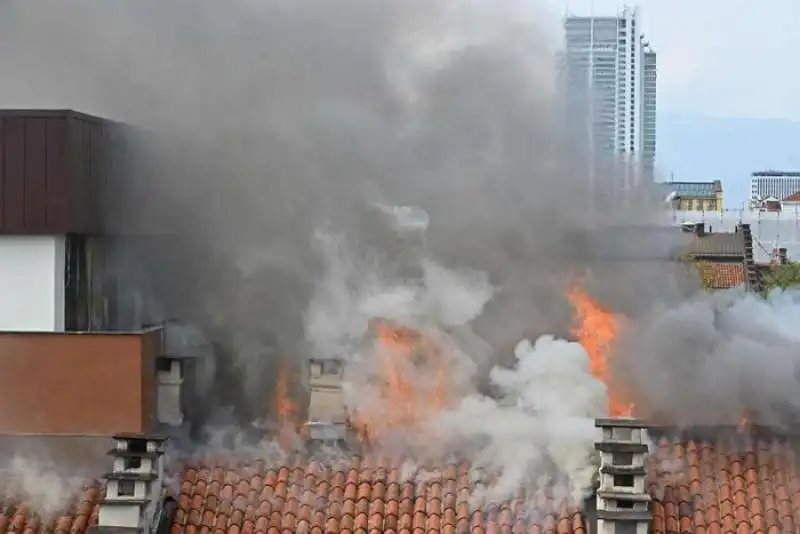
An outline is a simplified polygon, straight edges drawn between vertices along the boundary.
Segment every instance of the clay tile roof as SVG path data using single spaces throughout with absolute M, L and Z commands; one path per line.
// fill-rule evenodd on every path
M 172 534 L 205 532 L 234 534 L 271 533 L 277 534 L 302 533 L 321 534 L 347 532 L 413 534 L 432 532 L 446 534 L 465 532 L 476 534 L 495 532 L 532 532 L 559 534 L 586 534 L 583 517 L 577 509 L 550 505 L 543 494 L 486 507 L 474 507 L 470 501 L 471 486 L 468 465 L 450 465 L 415 479 L 405 479 L 401 468 L 357 459 L 347 464 L 325 466 L 313 463 L 297 463 L 292 466 L 253 466 L 224 468 L 198 465 L 186 470 L 180 488 L 177 509 L 171 530 Z M 530 512 L 535 501 L 537 513 Z
M 417 479 L 405 479 L 401 469 L 358 459 L 346 465 L 326 465 L 293 461 L 290 465 L 266 466 L 262 463 L 243 467 L 193 466 L 184 472 L 171 533 L 255 534 L 326 533 L 360 532 L 368 534 L 491 533 L 587 534 L 587 520 L 578 509 L 550 504 L 545 495 L 520 493 L 516 499 L 486 507 L 477 507 L 470 501 L 471 487 L 468 464 L 451 465 Z M 652 495 L 652 534 L 694 532 L 707 534 L 800 532 L 800 461 L 794 448 L 785 442 L 754 440 L 748 444 L 661 441 L 649 464 L 649 488 Z
M 653 516 L 652 533 L 657 534 L 672 532 L 694 532 L 711 534 L 727 532 L 745 533 L 786 532 L 800 532 L 800 472 L 796 448 L 786 442 L 753 440 L 750 444 L 698 443 L 693 441 L 683 444 L 660 443 L 657 456 L 651 460 L 651 490 L 655 498 L 651 508 Z
M 97 524 L 97 516 L 98 502 L 101 497 L 102 488 L 96 484 L 87 487 L 71 499 L 67 498 L 65 504 L 61 510 L 46 514 L 37 511 L 35 506 L 26 499 L 10 491 L 6 491 L 0 497 L 0 534 L 15 532 L 30 534 L 57 533 L 84 534 L 90 526 Z
M 698 267 L 705 287 L 713 289 L 726 289 L 739 286 L 745 284 L 746 278 L 746 272 L 743 264 L 737 263 L 699 262 Z

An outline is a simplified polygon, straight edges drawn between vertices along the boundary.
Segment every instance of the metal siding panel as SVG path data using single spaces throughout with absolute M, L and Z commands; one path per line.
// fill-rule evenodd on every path
M 71 116 L 68 122 L 68 150 L 69 162 L 68 187 L 70 202 L 70 207 L 69 214 L 71 223 L 70 227 L 70 231 L 75 232 L 81 232 L 81 221 L 83 208 L 82 193 L 82 180 L 84 175 L 83 164 L 83 135 L 81 119 Z
M 0 115 L 0 232 L 2 232 L 4 228 L 5 197 L 4 193 L 5 175 L 5 138 L 6 140 L 4 125 L 5 119 Z
M 65 230 L 68 226 L 70 210 L 68 161 L 67 146 L 67 122 L 65 118 L 47 118 L 46 134 L 47 138 L 46 173 L 46 209 L 47 226 L 50 231 Z
M 25 119 L 21 117 L 10 117 L 5 120 L 5 177 L 2 194 L 4 198 L 3 227 L 4 233 L 24 233 L 24 218 L 25 186 L 24 181 L 25 159 Z
M 89 228 L 89 233 L 98 233 L 101 229 L 101 220 L 102 194 L 105 176 L 104 170 L 105 129 L 103 123 L 93 123 L 91 129 L 90 158 L 89 165 L 90 175 L 88 191 L 88 206 L 90 211 Z
M 26 120 L 25 135 L 25 160 L 24 173 L 25 186 L 24 190 L 25 208 L 25 227 L 26 233 L 43 233 L 47 231 L 46 224 L 46 127 L 47 118 L 30 118 Z

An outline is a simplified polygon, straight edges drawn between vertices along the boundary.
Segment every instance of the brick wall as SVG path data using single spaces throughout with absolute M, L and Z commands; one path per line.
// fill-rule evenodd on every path
M 155 359 L 160 351 L 160 330 L 138 333 L 59 333 L 46 332 L 26 333 L 0 332 L 0 434 L 93 435 L 107 435 L 120 432 L 148 432 L 155 421 Z

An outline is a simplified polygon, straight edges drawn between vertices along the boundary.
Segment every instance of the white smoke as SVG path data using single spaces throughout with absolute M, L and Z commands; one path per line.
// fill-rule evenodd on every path
M 80 491 L 86 484 L 87 478 L 75 475 L 66 474 L 62 468 L 51 461 L 41 458 L 35 458 L 15 454 L 0 467 L 0 483 L 6 499 L 27 505 L 32 512 L 47 520 L 64 511 L 65 503 L 80 495 Z
M 446 397 L 434 411 L 427 412 L 424 406 L 411 406 L 412 410 L 420 409 L 426 416 L 416 427 L 389 429 L 391 438 L 374 445 L 425 457 L 448 458 L 466 456 L 472 464 L 476 487 L 473 497 L 476 503 L 487 504 L 510 499 L 520 491 L 548 490 L 564 501 L 576 502 L 590 484 L 594 471 L 592 453 L 597 434 L 593 419 L 606 413 L 606 386 L 591 376 L 587 352 L 578 344 L 544 335 L 534 343 L 521 340 L 515 349 L 516 364 L 509 368 L 494 367 L 489 374 L 490 395 L 479 392 L 480 369 L 492 349 L 471 330 L 471 322 L 478 318 L 495 294 L 486 274 L 466 269 L 455 270 L 434 261 L 421 246 L 402 249 L 403 262 L 415 264 L 414 275 L 391 275 L 397 271 L 366 254 L 357 255 L 344 236 L 319 235 L 320 251 L 324 254 L 326 270 L 318 285 L 306 315 L 306 336 L 318 358 L 337 357 L 345 361 L 343 388 L 346 408 L 353 414 L 365 409 L 382 418 L 374 412 L 385 408 L 387 421 L 396 404 L 381 398 L 383 389 L 375 385 L 385 376 L 386 346 L 378 354 L 376 342 L 370 339 L 372 321 L 378 318 L 413 328 L 440 347 L 446 375 Z M 393 363 L 425 403 L 425 394 L 442 384 L 440 375 L 429 367 L 416 368 L 415 363 L 398 357 Z

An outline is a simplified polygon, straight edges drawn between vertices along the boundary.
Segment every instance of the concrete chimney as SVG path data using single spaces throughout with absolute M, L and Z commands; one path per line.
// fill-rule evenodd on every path
M 184 381 L 183 374 L 183 358 L 164 355 L 157 358 L 157 420 L 161 423 L 173 426 L 179 426 L 183 423 L 184 417 L 181 400 L 181 392 Z
M 103 476 L 107 480 L 104 497 L 100 502 L 98 513 L 98 525 L 91 530 L 97 534 L 108 534 L 122 531 L 139 532 L 149 532 L 162 517 L 164 508 L 163 489 L 164 465 L 164 453 L 163 444 L 166 438 L 148 435 L 127 434 L 113 436 L 115 447 L 108 453 L 113 459 L 112 471 Z
M 309 421 L 332 423 L 338 425 L 344 425 L 348 419 L 344 405 L 342 389 L 342 380 L 343 362 L 339 359 L 311 359 L 310 364 L 309 389 L 310 393 L 309 406 Z
M 603 418 L 595 420 L 595 426 L 602 429 L 602 439 L 595 444 L 600 454 L 599 485 L 596 495 L 596 534 L 647 534 L 651 523 L 651 513 L 649 507 L 651 499 L 646 486 L 647 471 L 645 462 L 648 452 L 648 440 L 646 426 L 642 421 L 632 418 Z

